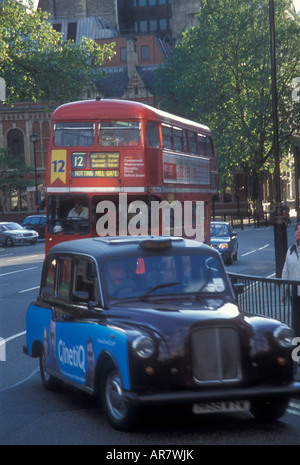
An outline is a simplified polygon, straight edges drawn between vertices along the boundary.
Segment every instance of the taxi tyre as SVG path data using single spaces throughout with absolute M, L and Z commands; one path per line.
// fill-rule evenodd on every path
M 251 406 L 250 411 L 254 417 L 258 420 L 263 421 L 272 421 L 276 420 L 285 414 L 287 408 L 289 403 L 289 397 L 285 398 L 278 398 L 277 397 L 270 399 L 259 399 L 251 402 Z
M 130 405 L 124 399 L 124 391 L 120 374 L 116 368 L 112 365 L 109 365 L 106 369 L 101 378 L 101 384 L 100 389 L 102 406 L 105 412 L 108 422 L 116 429 L 123 431 L 127 431 L 131 430 L 138 420 L 137 409 Z
M 40 354 L 39 358 L 40 372 L 42 383 L 46 390 L 53 391 L 59 390 L 62 387 L 63 383 L 62 381 L 54 377 L 47 372 L 46 367 L 46 360 L 44 351 Z

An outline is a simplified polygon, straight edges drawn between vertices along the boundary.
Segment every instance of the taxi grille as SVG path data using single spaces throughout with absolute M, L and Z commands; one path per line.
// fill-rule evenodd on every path
M 193 374 L 194 381 L 198 383 L 227 382 L 238 381 L 241 375 L 240 362 L 240 346 L 238 333 L 234 327 L 210 327 L 206 328 L 197 328 L 192 331 L 192 352 Z

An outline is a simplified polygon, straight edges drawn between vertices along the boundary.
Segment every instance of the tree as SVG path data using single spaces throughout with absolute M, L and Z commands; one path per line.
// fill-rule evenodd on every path
M 269 171 L 273 169 L 273 135 L 270 54 L 269 0 L 204 0 L 197 16 L 198 24 L 183 32 L 180 39 L 167 63 L 159 70 L 157 90 L 163 108 L 206 124 L 212 129 L 218 156 L 218 171 L 223 185 L 233 178 L 234 174 L 242 172 L 258 177 L 265 167 Z M 300 107 L 292 104 L 292 79 L 300 75 L 300 49 L 299 45 L 300 19 L 290 8 L 291 2 L 286 0 L 275 0 L 278 107 L 281 154 L 285 153 L 292 136 L 300 127 Z
M 7 147 L 0 149 L 0 191 L 2 194 L 2 198 L 3 202 L 1 205 L 1 210 L 3 214 L 3 208 L 7 198 L 15 191 L 21 191 L 29 187 L 34 185 L 33 181 L 28 178 L 28 174 L 32 173 L 33 169 L 24 163 L 24 156 L 14 156 Z
M 19 101 L 35 101 L 58 102 L 73 100 L 82 97 L 82 90 L 95 90 L 94 83 L 101 72 L 100 66 L 114 54 L 113 50 L 114 44 L 105 45 L 101 47 L 92 40 L 84 39 L 79 45 L 71 41 L 64 42 L 61 34 L 52 29 L 51 25 L 46 22 L 47 15 L 39 10 L 35 11 L 30 0 L 28 9 L 14 0 L 0 0 L 0 76 L 6 80 L 7 102 L 12 103 Z

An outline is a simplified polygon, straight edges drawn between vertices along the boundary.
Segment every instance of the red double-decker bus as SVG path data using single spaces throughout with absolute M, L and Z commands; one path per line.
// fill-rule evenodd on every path
M 46 186 L 47 224 L 46 233 L 46 253 L 56 243 L 67 240 L 113 233 L 124 234 L 124 223 L 132 221 L 138 234 L 147 224 L 149 229 L 154 216 L 150 206 L 162 202 L 172 210 L 172 205 L 188 203 L 191 208 L 191 216 L 182 209 L 183 223 L 189 219 L 191 228 L 197 221 L 197 215 L 201 212 L 201 220 L 204 224 L 204 240 L 209 241 L 209 230 L 211 198 L 217 191 L 216 172 L 216 161 L 212 136 L 208 127 L 133 101 L 96 99 L 69 103 L 58 107 L 53 114 L 48 156 L 47 161 Z M 174 224 L 174 215 L 170 214 L 172 235 Z M 181 234 L 187 236 L 187 230 L 183 229 Z M 116 222 L 111 216 L 117 212 Z M 144 214 L 143 206 L 147 207 L 147 215 Z M 110 205 L 115 207 L 108 213 Z M 120 215 L 123 215 L 121 228 Z M 195 208 L 200 204 L 203 208 Z

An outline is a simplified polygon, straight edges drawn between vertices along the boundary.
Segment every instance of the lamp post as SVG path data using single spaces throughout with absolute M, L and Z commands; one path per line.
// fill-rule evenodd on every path
M 35 131 L 29 136 L 33 145 L 34 155 L 34 162 L 35 180 L 35 205 L 37 213 L 39 213 L 38 198 L 38 193 L 37 174 L 36 153 L 36 143 L 38 139 L 38 137 Z
M 287 250 L 287 233 L 285 220 L 282 214 L 281 203 L 280 165 L 278 135 L 278 123 L 277 100 L 276 66 L 275 41 L 275 32 L 274 9 L 274 0 L 269 0 L 269 11 L 270 33 L 271 65 L 272 91 L 273 128 L 274 146 L 275 169 L 274 173 L 275 183 L 275 206 L 274 229 L 275 260 L 276 270 L 276 277 L 280 278 Z

